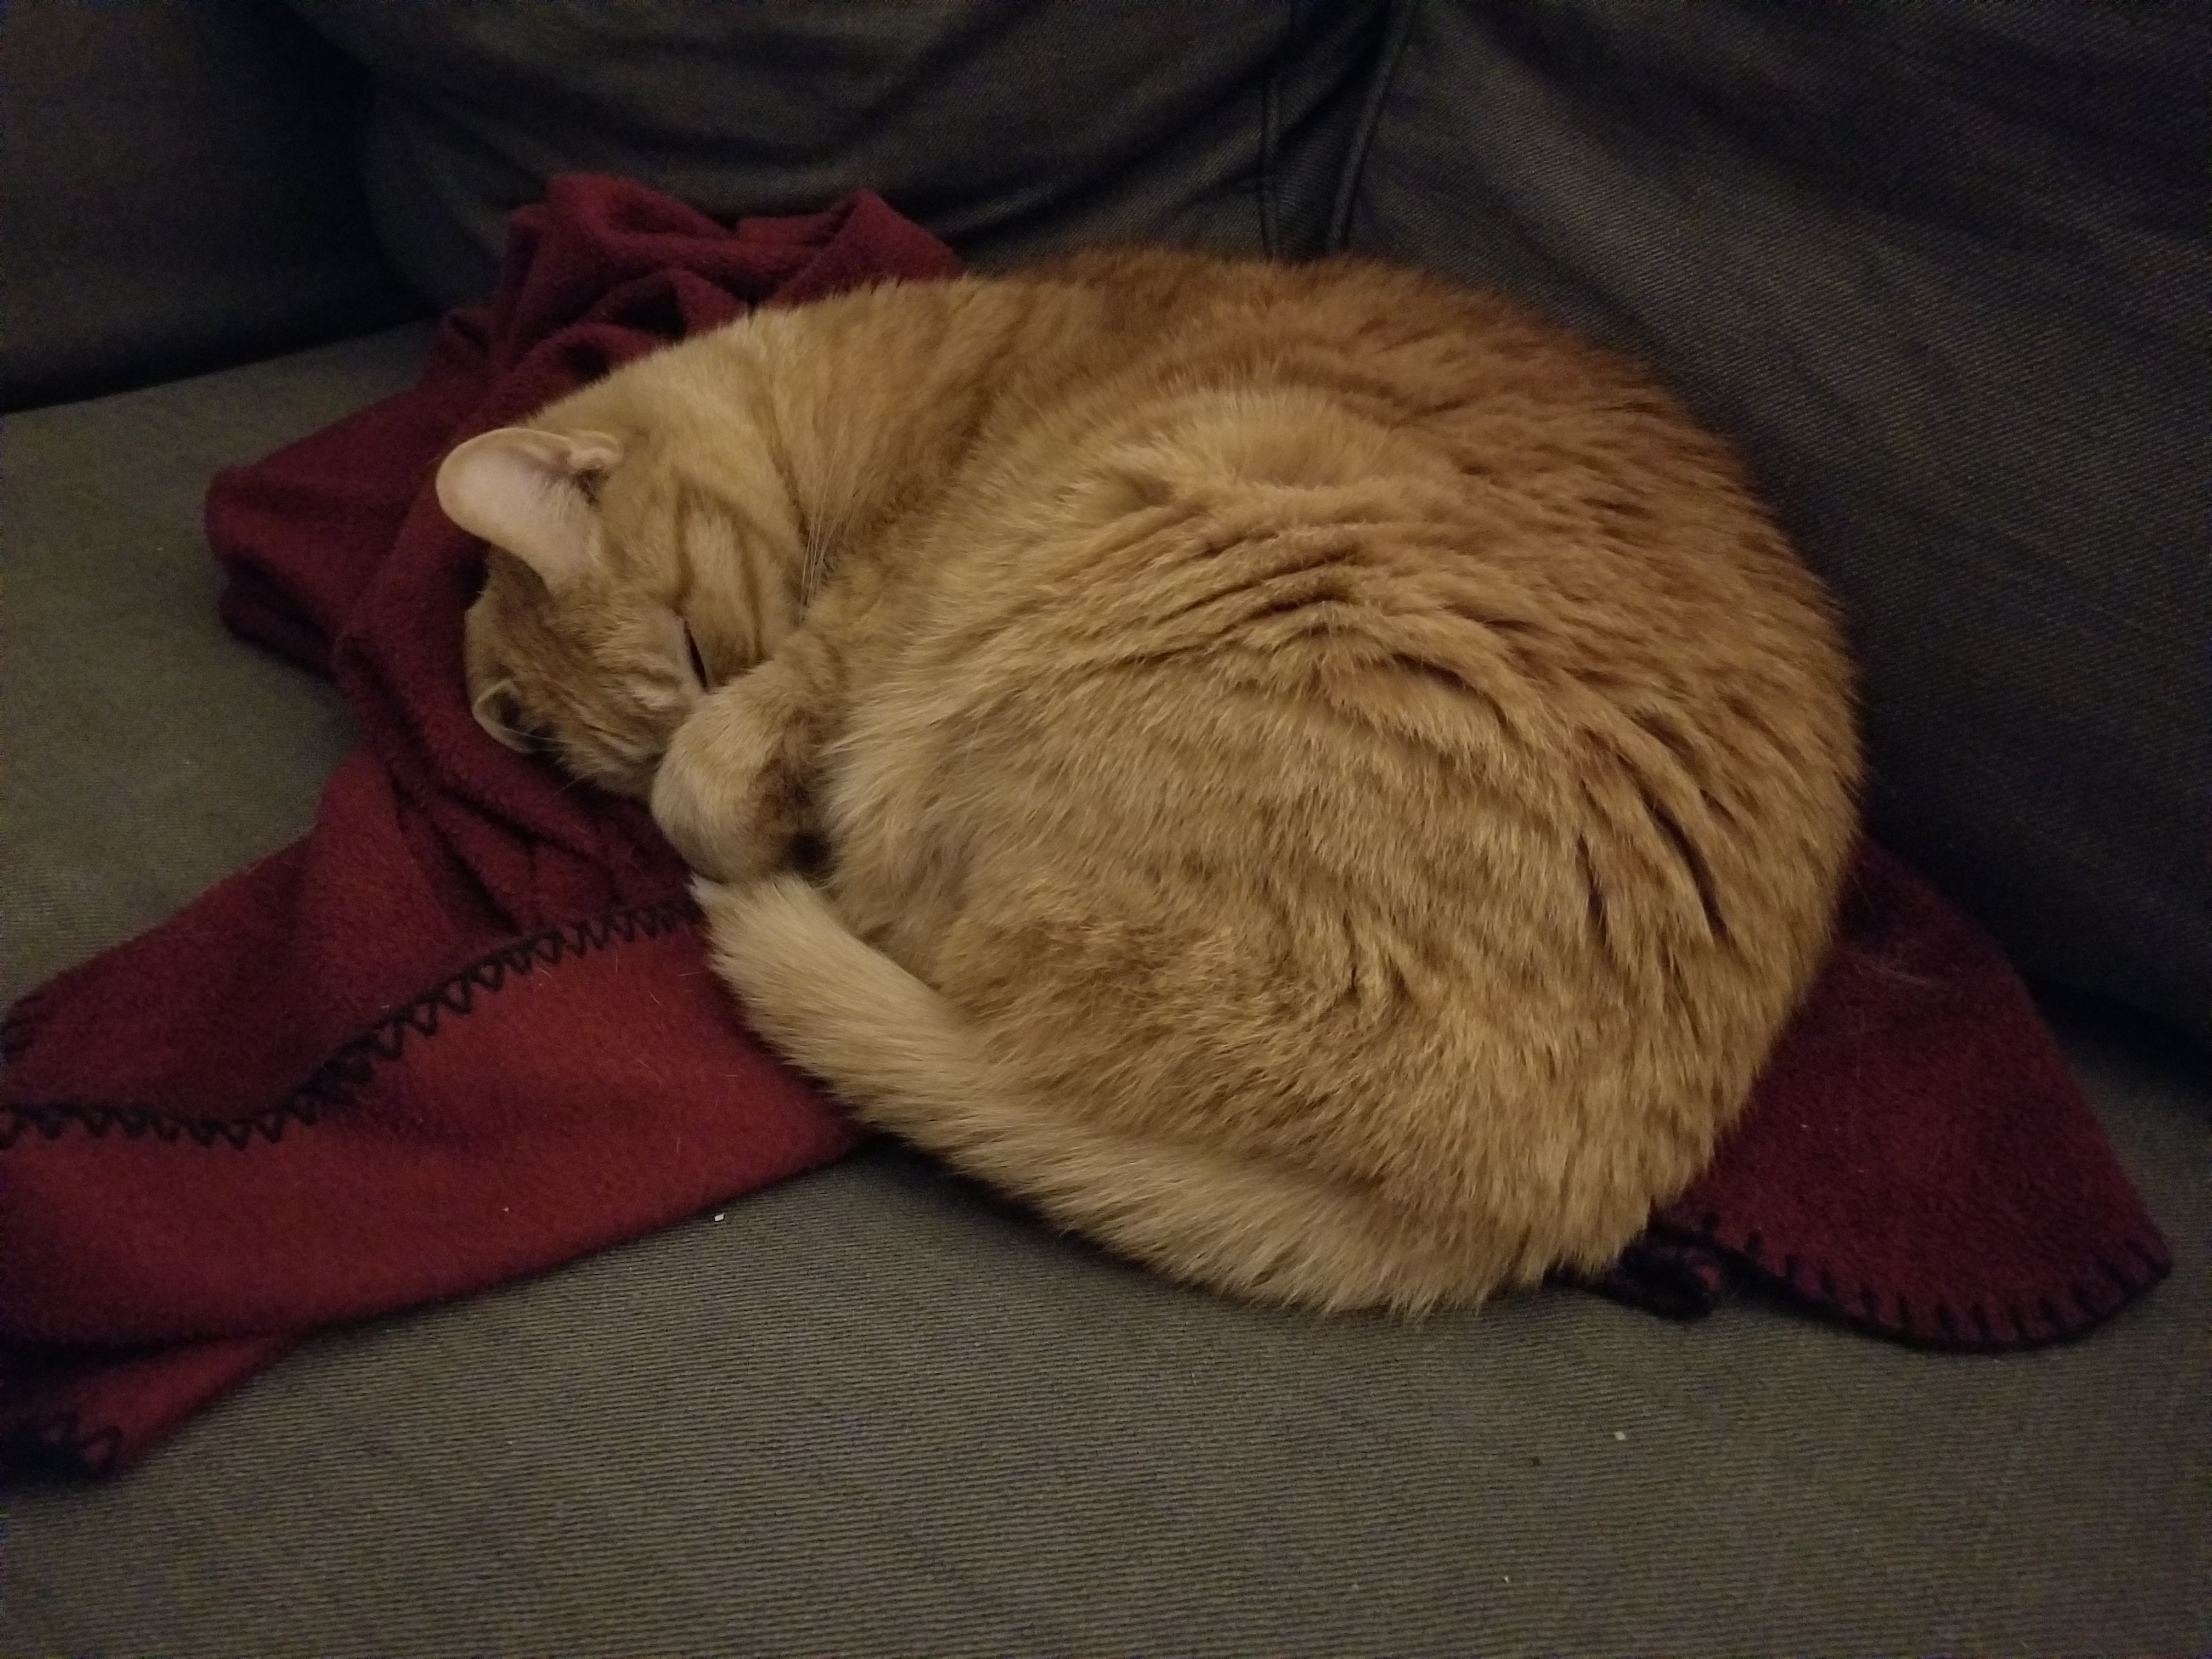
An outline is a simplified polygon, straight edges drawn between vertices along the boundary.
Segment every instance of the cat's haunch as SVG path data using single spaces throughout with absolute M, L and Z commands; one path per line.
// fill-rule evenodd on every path
M 480 721 L 507 743 L 542 740 L 577 775 L 641 798 L 696 869 L 719 969 L 764 1038 L 864 1115 L 1126 1254 L 1196 1284 L 1306 1306 L 1424 1309 L 1605 1264 L 1705 1166 L 1820 961 L 1853 839 L 1859 764 L 1849 664 L 1832 608 L 1717 442 L 1638 372 L 1486 295 L 1352 258 L 1297 266 L 1135 250 L 1093 253 L 1006 276 L 875 288 L 794 310 L 765 312 L 660 352 L 449 457 L 437 482 L 447 513 L 494 549 L 466 629 L 466 676 Z M 789 865 L 809 840 L 827 855 L 809 879 Z

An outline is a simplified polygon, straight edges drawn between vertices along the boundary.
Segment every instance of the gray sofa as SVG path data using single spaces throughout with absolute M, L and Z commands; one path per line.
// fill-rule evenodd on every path
M 0 333 L 0 905 L 6 998 L 161 919 L 213 880 L 301 833 L 350 730 L 330 687 L 224 635 L 198 509 L 208 478 L 410 382 L 439 307 L 483 290 L 504 212 L 568 167 L 631 173 L 715 212 L 799 210 L 866 185 L 984 264 L 1083 239 L 1155 235 L 1297 256 L 1346 244 L 1502 283 L 1652 359 L 1745 447 L 1797 536 L 1844 599 L 1865 666 L 1875 827 L 1994 930 L 2027 973 L 2177 1260 L 2172 1279 L 2078 1343 L 2008 1357 L 1929 1355 L 1745 1299 L 1680 1326 L 1563 1288 L 1414 1327 L 1261 1313 L 1179 1291 L 1070 1243 L 915 1157 L 884 1147 L 530 1282 L 316 1337 L 112 1484 L 0 1492 L 0 1652 L 106 1654 L 992 1650 L 2196 1652 L 2212 1649 L 2212 1377 L 2208 1377 L 2207 798 L 2203 14 L 2185 5 L 1808 8 L 1737 0 L 1358 4 L 712 6 L 18 0 L 0 15 L 5 331 Z

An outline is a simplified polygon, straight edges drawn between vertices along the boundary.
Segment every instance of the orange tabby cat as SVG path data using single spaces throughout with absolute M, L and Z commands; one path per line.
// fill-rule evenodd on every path
M 1705 1164 L 1821 957 L 1852 837 L 1858 764 L 1848 664 L 1825 595 L 1753 500 L 1731 457 L 1638 374 L 1489 296 L 1348 258 L 1298 267 L 1136 251 L 1092 254 L 1005 276 L 872 289 L 797 310 L 769 311 L 664 351 L 452 454 L 437 482 L 447 513 L 495 548 L 467 629 L 467 671 L 480 720 L 507 743 L 542 737 L 575 773 L 640 796 L 697 871 L 717 967 L 764 1038 L 864 1115 L 1121 1251 L 1189 1281 L 1284 1303 L 1418 1310 L 1606 1263 Z M 818 879 L 793 868 L 802 836 L 827 849 Z

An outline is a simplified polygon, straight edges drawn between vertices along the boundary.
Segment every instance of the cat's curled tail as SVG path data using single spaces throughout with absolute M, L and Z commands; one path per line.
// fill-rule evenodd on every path
M 1177 1278 L 1255 1299 L 1332 1310 L 1375 1305 L 1413 1313 L 1443 1303 L 1470 1303 L 1502 1286 L 1505 1273 L 1453 1259 L 1361 1193 L 1304 1171 L 1087 1122 L 1075 1103 L 1035 1097 L 994 1062 L 975 1025 L 946 999 L 848 929 L 824 894 L 800 876 L 784 873 L 741 886 L 697 882 L 716 973 L 738 994 L 751 1026 L 793 1065 L 817 1079 L 865 1120 L 1032 1204 L 1049 1217 Z

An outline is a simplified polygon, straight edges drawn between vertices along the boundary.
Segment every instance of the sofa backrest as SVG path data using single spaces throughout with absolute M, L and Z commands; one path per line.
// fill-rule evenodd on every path
M 1406 7 L 1336 228 L 1340 241 L 1507 288 L 1647 357 L 1744 447 L 1806 554 L 1844 600 L 1863 667 L 1873 828 L 1994 927 L 2025 969 L 2157 1012 L 2203 1039 L 2212 1017 L 2212 654 L 2207 647 L 2212 381 L 2204 356 L 2212 10 L 2196 3 L 1997 0 L 1939 6 L 1783 4 L 1755 0 L 1425 0 Z
M 8 0 L 0 22 L 0 408 L 18 409 L 212 368 L 379 326 L 421 308 L 384 262 L 370 227 L 354 152 L 360 72 L 271 0 L 144 0 L 91 5 L 81 0 Z

